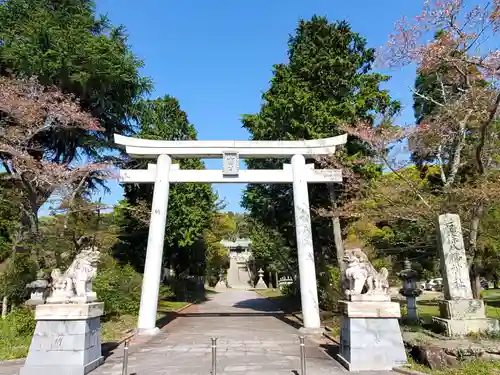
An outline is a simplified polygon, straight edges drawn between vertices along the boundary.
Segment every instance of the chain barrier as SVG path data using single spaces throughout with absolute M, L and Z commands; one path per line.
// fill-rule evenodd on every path
M 300 375 L 306 375 L 306 367 L 305 344 L 305 336 L 299 336 L 300 348 L 300 360 L 301 370 Z M 210 374 L 212 375 L 216 375 L 217 369 L 217 338 L 211 338 L 212 366 Z M 122 371 L 122 375 L 128 375 L 128 366 L 129 344 L 129 340 L 125 340 L 124 345 Z

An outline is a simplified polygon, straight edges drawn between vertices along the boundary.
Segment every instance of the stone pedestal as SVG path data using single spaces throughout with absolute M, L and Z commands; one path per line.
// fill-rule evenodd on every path
M 258 277 L 259 277 L 257 282 L 255 286 L 255 289 L 259 290 L 268 289 L 268 288 L 263 279 L 263 277 L 264 273 L 262 269 L 259 269 L 258 273 Z
M 220 291 L 225 291 L 227 290 L 227 286 L 224 280 L 219 280 L 215 286 L 215 290 Z
M 439 302 L 440 317 L 448 319 L 480 319 L 485 318 L 486 314 L 485 306 L 483 300 L 470 299 L 466 300 L 462 299 L 463 300 L 444 300 Z
M 259 278 L 259 279 L 255 286 L 255 289 L 261 290 L 266 289 L 268 289 L 267 285 L 265 283 L 262 278 Z
M 465 336 L 470 333 L 489 332 L 496 332 L 500 331 L 500 325 L 498 320 L 494 319 L 485 318 L 467 319 L 455 320 L 457 319 L 449 319 L 437 317 L 433 317 L 433 322 L 441 327 L 444 332 L 445 336 Z
M 391 301 L 390 296 L 389 294 L 383 293 L 374 293 L 372 294 L 363 294 L 351 295 L 350 297 L 350 301 L 353 302 L 389 302 Z
M 25 364 L 20 371 L 20 375 L 36 375 L 40 374 L 61 375 L 85 375 L 99 366 L 103 361 L 101 350 L 100 327 L 100 319 L 104 311 L 104 303 L 90 303 L 88 304 L 53 304 L 37 305 L 35 313 L 36 327 Z
M 227 284 L 224 276 L 224 272 L 221 270 L 219 273 L 219 280 L 215 286 L 215 289 L 219 291 L 226 291 L 227 289 Z
M 43 299 L 37 298 L 31 298 L 25 302 L 26 306 L 30 307 L 30 308 L 34 309 L 36 306 L 45 304 L 45 302 Z
M 414 322 L 418 321 L 418 314 L 417 309 L 416 298 L 414 297 L 407 297 L 407 317 L 410 321 Z
M 499 320 L 486 318 L 486 312 L 483 300 L 469 299 L 461 299 L 459 300 L 445 300 L 439 302 L 440 312 L 440 317 L 434 317 L 432 321 L 441 326 L 447 336 L 464 336 L 470 333 L 477 332 L 488 332 L 500 330 Z
M 398 319 L 401 315 L 399 304 L 394 302 L 356 302 L 340 301 L 342 310 L 341 323 L 340 348 L 337 359 L 350 371 L 383 371 L 408 364 Z

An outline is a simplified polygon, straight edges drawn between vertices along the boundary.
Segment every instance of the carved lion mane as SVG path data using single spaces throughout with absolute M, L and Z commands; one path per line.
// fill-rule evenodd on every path
M 54 290 L 60 290 L 64 289 L 70 296 L 73 295 L 82 296 L 86 294 L 86 285 L 95 277 L 97 264 L 100 258 L 100 253 L 97 248 L 93 246 L 89 246 L 80 251 L 64 274 L 61 274 L 60 269 L 54 269 L 51 274 L 52 278 L 52 286 Z
M 347 265 L 343 279 L 343 288 L 344 286 L 346 296 L 349 296 L 362 294 L 364 288 L 366 287 L 366 294 L 382 293 L 386 294 L 389 286 L 387 281 L 388 275 L 388 269 L 382 268 L 378 273 L 369 260 L 366 254 L 359 248 L 345 250 L 344 261 Z

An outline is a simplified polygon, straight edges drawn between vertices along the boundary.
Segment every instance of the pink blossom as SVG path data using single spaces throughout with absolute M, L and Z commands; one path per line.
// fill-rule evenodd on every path
M 0 77 L 0 112 L 2 116 L 0 120 L 0 161 L 7 173 L 7 178 L 17 186 L 26 191 L 26 196 L 38 195 L 32 199 L 47 199 L 47 195 L 56 190 L 65 188 L 97 174 L 104 178 L 108 175 L 109 166 L 105 164 L 91 163 L 79 167 L 58 163 L 46 155 L 44 147 L 37 142 L 37 136 L 50 129 L 78 129 L 86 131 L 102 131 L 99 121 L 81 109 L 77 101 L 69 95 L 64 94 L 55 87 L 45 87 L 39 84 L 35 78 L 23 80 L 5 77 Z

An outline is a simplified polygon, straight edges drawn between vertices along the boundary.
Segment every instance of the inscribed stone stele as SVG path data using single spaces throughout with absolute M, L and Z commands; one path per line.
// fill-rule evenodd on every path
M 440 255 L 444 286 L 444 296 L 446 300 L 469 299 L 473 299 L 465 250 L 459 216 L 455 214 L 444 214 L 439 216 L 439 236 L 441 247 Z

